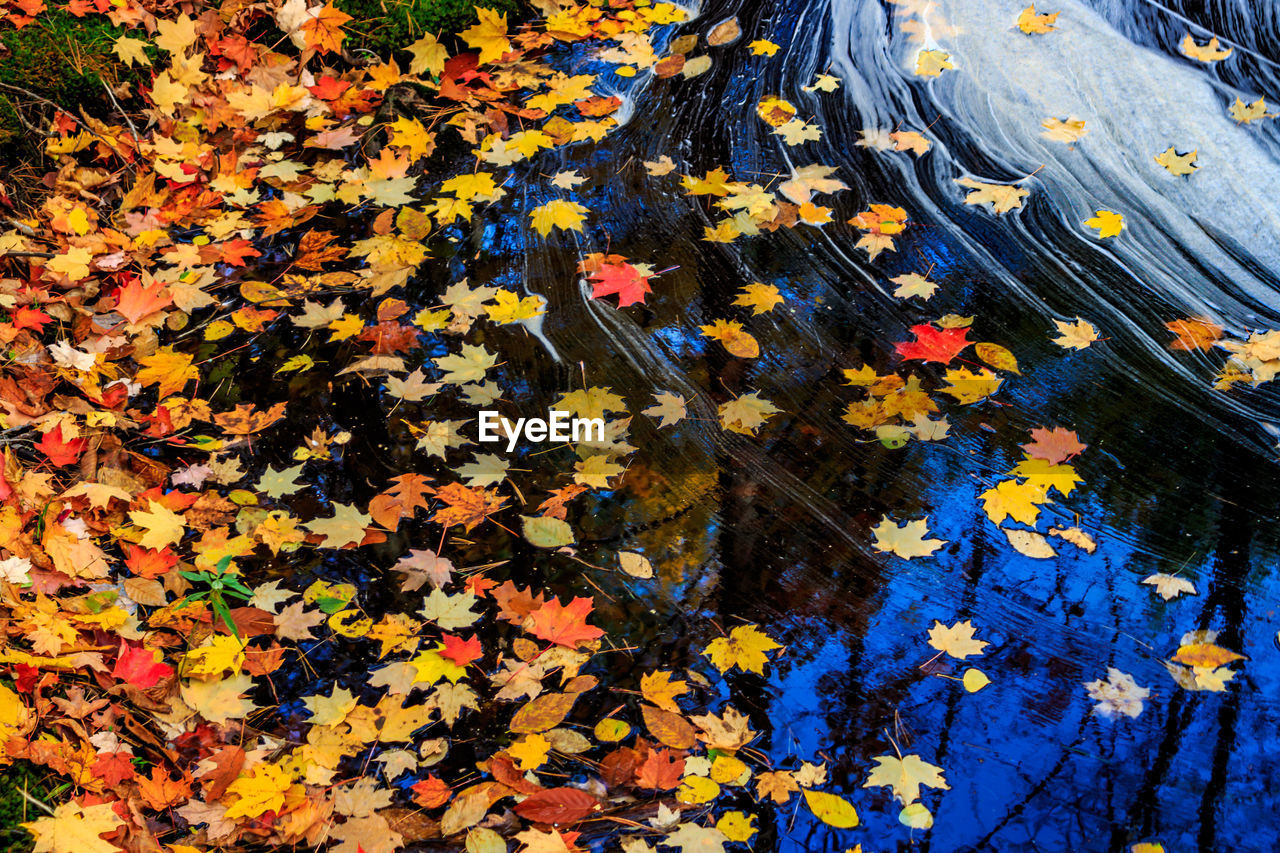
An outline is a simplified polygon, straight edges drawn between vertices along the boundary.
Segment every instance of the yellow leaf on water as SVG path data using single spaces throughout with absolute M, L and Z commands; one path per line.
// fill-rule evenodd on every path
M 922 519 L 907 521 L 900 525 L 886 515 L 872 530 L 876 538 L 873 547 L 878 551 L 892 553 L 905 559 L 931 555 L 945 544 L 945 540 L 933 538 L 925 539 L 927 532 L 927 519 Z
M 954 69 L 954 65 L 950 61 L 950 55 L 944 51 L 935 49 L 924 49 L 919 52 L 917 56 L 914 74 L 918 76 L 937 77 L 945 70 Z
M 1179 45 L 1180 51 L 1183 55 L 1202 62 L 1209 63 L 1220 61 L 1230 56 L 1233 49 L 1229 47 L 1220 50 L 1218 37 L 1211 37 L 1204 46 L 1197 44 L 1193 36 L 1188 32 Z
M 1176 176 L 1190 175 L 1199 168 L 1195 163 L 1198 153 L 1196 149 L 1186 154 L 1178 154 L 1175 147 L 1171 146 L 1163 152 L 1154 156 L 1155 161 L 1172 174 Z
M 933 825 L 933 815 L 922 803 L 913 803 L 906 806 L 899 812 L 899 822 L 913 829 L 930 829 Z
M 764 674 L 764 667 L 768 662 L 767 652 L 782 647 L 754 625 L 741 625 L 732 629 L 728 637 L 717 638 L 710 643 L 702 653 L 709 658 L 718 670 L 723 673 L 736 666 L 744 671 Z
M 588 209 L 578 203 L 561 199 L 556 199 L 532 210 L 530 214 L 531 225 L 540 235 L 545 237 L 555 228 L 581 232 Z
M 1085 220 L 1084 224 L 1088 227 L 1098 229 L 1098 238 L 1105 238 L 1118 236 L 1124 228 L 1123 216 L 1116 212 L 1104 210 L 1097 210 L 1095 216 Z
M 859 817 L 854 806 L 849 802 L 840 796 L 824 792 L 805 789 L 803 793 L 806 802 L 813 814 L 826 824 L 839 828 L 853 828 L 859 826 Z
M 1010 350 L 998 344 L 982 342 L 975 345 L 975 353 L 983 362 L 998 370 L 1002 370 L 1021 375 L 1016 358 Z
M 1077 317 L 1075 323 L 1054 320 L 1060 336 L 1052 341 L 1063 348 L 1085 349 L 1098 339 L 1098 333 L 1094 326 L 1089 322 Z
M 936 619 L 929 631 L 929 645 L 935 649 L 962 660 L 970 656 L 982 655 L 989 643 L 974 639 L 975 629 L 970 620 L 960 621 L 948 627 Z
M 982 671 L 975 668 L 970 668 L 963 673 L 962 680 L 963 685 L 966 691 L 970 693 L 976 693 L 991 683 L 989 678 Z
M 1053 117 L 1044 119 L 1041 124 L 1044 129 L 1042 135 L 1051 140 L 1070 144 L 1079 141 L 1088 131 L 1085 126 L 1086 122 L 1074 116 L 1069 116 L 1066 120 Z
M 949 790 L 950 786 L 945 781 L 942 768 L 923 761 L 918 754 L 900 757 L 886 755 L 873 758 L 877 764 L 862 787 L 888 786 L 892 788 L 896 799 L 905 805 L 909 805 L 919 799 L 921 786 Z
M 1021 11 L 1017 20 L 1017 25 L 1022 32 L 1029 35 L 1034 34 L 1046 34 L 1057 29 L 1053 25 L 1059 14 L 1058 12 L 1043 14 L 1037 14 L 1034 3 Z

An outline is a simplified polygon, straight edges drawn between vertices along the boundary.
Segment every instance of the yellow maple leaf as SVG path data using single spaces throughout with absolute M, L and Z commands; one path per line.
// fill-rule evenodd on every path
M 494 295 L 495 304 L 485 306 L 489 319 L 497 324 L 507 324 L 535 318 L 545 313 L 546 299 L 536 294 L 521 298 L 518 294 L 501 288 Z
M 764 39 L 758 39 L 749 43 L 749 47 L 753 55 L 758 55 L 772 56 L 776 54 L 781 47 L 777 44 Z
M 758 315 L 768 312 L 785 301 L 776 286 L 756 282 L 743 287 L 732 304 L 738 306 L 751 308 L 753 314 Z
M 1079 140 L 1088 132 L 1085 126 L 1086 122 L 1073 116 L 1069 116 L 1066 120 L 1053 117 L 1044 119 L 1041 124 L 1044 129 L 1041 134 L 1049 139 L 1070 144 Z
M 582 224 L 589 210 L 578 203 L 561 199 L 556 199 L 532 210 L 530 214 L 531 226 L 543 237 L 547 236 L 553 228 L 558 227 L 565 230 L 582 231 Z
M 992 211 L 999 214 L 1022 206 L 1022 199 L 1029 195 L 1029 191 L 1020 187 L 982 182 L 968 177 L 959 179 L 955 179 L 955 183 L 972 190 L 965 198 L 965 203 L 971 205 L 992 204 Z
M 211 638 L 202 646 L 187 652 L 182 661 L 182 674 L 189 677 L 202 678 L 219 676 L 229 669 L 233 674 L 239 672 L 245 660 L 244 642 L 235 637 L 219 635 Z
M 448 55 L 448 51 L 438 40 L 434 34 L 429 33 L 403 49 L 412 54 L 413 58 L 409 67 L 409 73 L 417 75 L 427 73 L 433 76 L 439 76 L 443 71 Z
M 147 42 L 122 35 L 114 42 L 112 50 L 121 60 L 130 66 L 136 65 L 151 66 L 151 61 L 144 52 Z
M 50 816 L 20 824 L 35 836 L 34 853 L 119 853 L 120 847 L 101 838 L 101 834 L 114 832 L 125 825 L 125 821 L 116 814 L 112 802 L 83 807 L 73 802 L 68 802 L 57 806 Z
M 927 533 L 927 518 L 908 521 L 900 525 L 886 516 L 871 530 L 877 539 L 872 546 L 878 551 L 892 553 L 905 559 L 923 556 L 929 556 L 945 544 L 945 540 L 924 538 Z
M 959 621 L 948 627 L 936 619 L 929 631 L 929 646 L 958 659 L 964 659 L 969 656 L 980 655 L 989 643 L 974 639 L 975 629 L 970 620 Z
M 227 809 L 225 817 L 229 819 L 239 817 L 256 817 L 268 812 L 279 812 L 284 808 L 286 792 L 294 785 L 292 777 L 284 770 L 272 764 L 259 764 L 246 775 L 241 775 L 227 787 L 226 793 L 240 798 Z
M 72 247 L 45 262 L 45 268 L 59 274 L 64 275 L 73 282 L 87 278 L 90 273 L 89 265 L 94 256 L 91 250 L 83 247 Z
M 1006 480 L 981 493 L 984 511 L 992 522 L 998 525 L 1006 518 L 1011 518 L 1018 523 L 1034 526 L 1040 510 L 1040 505 L 1053 502 L 1048 498 L 1045 488 L 1035 483 Z
M 764 424 L 767 418 L 781 411 L 766 399 L 759 397 L 758 392 L 752 392 L 720 405 L 718 411 L 722 428 L 726 430 L 752 436 L 758 428 Z
M 306 529 L 313 533 L 320 534 L 324 537 L 320 547 L 339 548 L 353 544 L 357 545 L 364 539 L 366 527 L 372 524 L 372 517 L 361 512 L 353 506 L 342 504 L 335 504 L 335 515 L 329 518 L 317 518 L 305 524 Z
M 542 734 L 526 734 L 515 743 L 508 747 L 506 751 L 517 763 L 521 771 L 531 771 L 541 766 L 545 761 L 551 749 L 551 743 Z
M 1256 120 L 1274 117 L 1274 114 L 1268 113 L 1265 99 L 1261 98 L 1247 105 L 1241 98 L 1237 97 L 1229 109 L 1229 113 L 1233 119 L 1239 123 L 1250 123 Z
M 158 384 L 158 394 L 161 399 L 181 391 L 190 380 L 198 378 L 199 373 L 194 364 L 194 358 L 189 354 L 175 351 L 172 346 L 165 346 L 148 356 L 138 359 L 143 368 L 136 373 L 134 380 L 144 386 Z
M 893 756 L 879 756 L 874 758 L 877 764 L 862 787 L 888 786 L 892 788 L 896 799 L 905 805 L 913 802 L 919 799 L 921 786 L 949 790 L 949 786 L 943 776 L 942 768 L 925 762 L 916 754 L 901 757 Z
M 1085 226 L 1099 230 L 1098 237 L 1103 238 L 1118 236 L 1124 228 L 1123 216 L 1116 212 L 1105 210 L 1097 210 L 1095 216 L 1084 221 Z
M 1155 161 L 1172 174 L 1178 176 L 1189 175 L 1199 168 L 1195 163 L 1199 150 L 1193 150 L 1186 154 L 1178 154 L 1172 145 L 1166 151 L 1154 156 Z
M 1046 34 L 1057 29 L 1053 25 L 1059 14 L 1058 12 L 1046 14 L 1038 14 L 1033 3 L 1021 11 L 1016 23 L 1020 30 L 1025 34 Z
M 172 511 L 154 500 L 149 500 L 150 511 L 134 510 L 129 512 L 130 521 L 147 531 L 137 543 L 143 547 L 157 550 L 165 548 L 180 541 L 185 531 L 185 520 L 183 516 Z
M 507 21 L 505 13 L 500 14 L 486 8 L 477 6 L 478 23 L 459 34 L 468 45 L 480 51 L 478 61 L 482 63 L 495 62 L 512 49 L 507 33 Z
M 990 396 L 998 390 L 1003 380 L 990 370 L 981 368 L 976 372 L 966 368 L 957 368 L 946 371 L 945 378 L 950 384 L 941 391 L 953 397 L 961 404 L 973 404 Z
M 954 65 L 950 61 L 950 56 L 947 52 L 936 49 L 922 49 L 917 55 L 914 73 L 916 76 L 937 77 L 945 70 L 954 69 Z
M 760 352 L 759 344 L 753 336 L 744 331 L 741 322 L 720 319 L 711 324 L 699 326 L 701 333 L 705 336 L 721 342 L 729 353 L 740 358 L 755 358 L 759 356 Z
M 1220 61 L 1231 55 L 1233 49 L 1229 47 L 1221 50 L 1219 46 L 1219 39 L 1215 37 L 1210 38 L 1207 44 L 1202 46 L 1197 43 L 1189 31 L 1179 45 L 1180 51 L 1183 55 L 1202 62 L 1209 63 Z
M 732 629 L 728 637 L 717 638 L 710 643 L 702 653 L 709 658 L 722 674 L 735 666 L 745 671 L 763 674 L 765 666 L 768 662 L 767 652 L 782 647 L 755 625 L 741 625 Z
M 1089 322 L 1077 317 L 1075 323 L 1070 323 L 1058 320 L 1054 321 L 1060 336 L 1052 341 L 1065 348 L 1080 349 L 1086 348 L 1098 339 L 1097 329 Z
M 173 55 L 178 55 L 195 42 L 197 35 L 195 20 L 184 14 L 174 18 L 162 18 L 156 21 L 158 35 L 153 40 L 156 46 Z

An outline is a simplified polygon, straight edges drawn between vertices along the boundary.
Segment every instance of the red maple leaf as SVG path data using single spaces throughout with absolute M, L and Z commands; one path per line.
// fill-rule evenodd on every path
M 41 440 L 35 444 L 35 448 L 47 456 L 55 466 L 64 466 L 77 462 L 87 445 L 87 441 L 83 438 L 77 438 L 65 442 L 62 436 L 62 424 L 49 431 L 42 434 Z
M 916 337 L 916 341 L 896 343 L 898 353 L 905 359 L 910 360 L 934 361 L 947 365 L 970 344 L 967 338 L 968 328 L 952 328 L 940 330 L 929 324 L 922 324 L 911 327 L 911 331 Z
M 95 762 L 92 766 L 92 770 L 95 776 L 106 782 L 108 786 L 113 787 L 128 779 L 132 779 L 136 773 L 132 760 L 133 756 L 127 752 L 111 752 L 109 753 L 99 753 Z
M 257 257 L 261 256 L 261 252 L 254 248 L 252 242 L 242 238 L 216 243 L 216 248 L 220 254 L 221 261 L 234 267 L 244 267 L 246 258 Z
M 148 579 L 158 578 L 170 571 L 178 563 L 178 557 L 168 547 L 158 550 L 150 549 L 128 543 L 120 543 L 125 555 L 125 564 L 133 574 Z
M 1021 445 L 1029 456 L 1044 460 L 1053 466 L 1066 461 L 1082 452 L 1087 446 L 1079 441 L 1076 432 L 1062 428 L 1036 428 L 1031 430 L 1032 442 Z
M 30 329 L 38 333 L 42 332 L 44 325 L 52 320 L 51 316 L 45 313 L 38 308 L 31 306 L 22 306 L 13 311 L 11 320 L 15 330 Z
M 154 281 L 150 287 L 144 287 L 139 280 L 135 280 L 119 290 L 116 311 L 126 318 L 130 323 L 135 324 L 148 315 L 171 305 L 173 301 L 166 291 L 166 285 L 160 281 Z
M 591 274 L 590 279 L 593 285 L 592 298 L 600 298 L 607 295 L 616 294 L 619 298 L 619 308 L 635 304 L 644 304 L 645 295 L 651 292 L 647 276 L 643 275 L 636 267 L 628 263 L 602 263 L 599 269 Z
M 445 633 L 443 637 L 444 649 L 439 652 L 440 656 L 451 661 L 457 666 L 464 667 L 482 657 L 483 653 L 478 636 L 465 639 Z
M 127 682 L 142 689 L 148 689 L 175 671 L 172 667 L 158 660 L 153 650 L 138 646 L 123 644 L 112 673 L 116 679 Z
M 306 87 L 311 94 L 317 98 L 326 101 L 335 100 L 351 87 L 352 83 L 327 75 L 322 75 L 314 85 Z
M 537 638 L 573 649 L 582 644 L 596 640 L 604 635 L 604 630 L 586 624 L 586 618 L 593 609 L 594 603 L 591 598 L 575 597 L 567 606 L 561 605 L 558 599 L 554 598 L 532 611 L 525 623 L 525 628 Z
M 414 795 L 414 800 L 418 805 L 428 809 L 435 808 L 444 804 L 452 797 L 451 787 L 434 774 L 430 774 L 427 778 L 413 784 L 410 788 Z
M 677 787 L 680 783 L 686 763 L 682 757 L 674 757 L 670 749 L 650 749 L 645 759 L 636 770 L 636 785 L 645 788 L 667 790 Z

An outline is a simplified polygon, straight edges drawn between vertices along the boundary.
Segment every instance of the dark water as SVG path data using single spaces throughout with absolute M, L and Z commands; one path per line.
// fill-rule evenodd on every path
M 1049 850 L 1118 851 L 1137 841 L 1160 841 L 1168 851 L 1273 850 L 1278 843 L 1278 691 L 1276 391 L 1266 386 L 1211 390 L 1220 353 L 1170 353 L 1165 321 L 1201 313 L 1236 335 L 1280 326 L 1280 143 L 1274 121 L 1238 126 L 1225 112 L 1234 97 L 1280 96 L 1277 73 L 1278 6 L 1268 3 L 1059 3 L 1059 32 L 1031 39 L 1011 28 L 1022 4 L 968 0 L 938 6 L 961 33 L 941 38 L 957 67 L 931 83 L 913 75 L 902 7 L 862 0 L 714 0 L 673 37 L 737 14 L 745 33 L 734 45 L 711 49 L 713 69 L 691 80 L 619 81 L 631 120 L 599 145 L 574 146 L 516 167 L 508 198 L 484 212 L 414 284 L 416 303 L 429 304 L 457 278 L 544 295 L 550 304 L 541 339 L 512 326 L 480 334 L 507 359 L 497 376 L 516 412 L 536 414 L 582 384 L 612 387 L 636 414 L 661 390 L 685 395 L 691 418 L 663 431 L 639 414 L 631 426 L 636 452 L 621 490 L 599 496 L 575 522 L 585 557 L 635 549 L 651 558 L 660 576 L 600 604 L 602 622 L 642 651 L 615 657 L 617 678 L 693 660 L 721 625 L 755 621 L 789 648 L 767 677 L 733 679 L 728 694 L 764 736 L 755 744 L 779 766 L 825 754 L 837 787 L 858 805 L 863 828 L 833 831 L 793 807 L 761 805 L 756 850 Z M 949 313 L 975 316 L 973 338 L 1009 346 L 1024 368 L 991 402 L 949 409 L 950 437 L 891 450 L 840 419 L 854 396 L 840 372 L 866 364 L 887 371 L 910 326 Z M 650 177 L 639 163 L 668 154 L 687 175 L 723 166 L 734 179 L 764 182 L 810 162 L 834 166 L 851 189 L 830 197 L 835 223 L 710 244 L 700 237 L 718 216 L 679 189 L 678 176 Z M 1099 541 L 1094 555 L 1064 545 L 1053 561 L 1020 556 L 983 514 L 978 495 L 1022 459 L 1019 447 L 1037 425 L 1072 428 L 1089 447 L 1073 464 L 1085 483 L 1043 513 L 1049 527 L 1080 525 Z M 316 475 L 327 499 L 368 500 L 366 484 L 424 464 L 404 426 L 363 382 L 297 378 L 290 394 L 356 436 L 339 465 Z M 936 826 L 912 833 L 884 788 L 860 789 L 875 756 L 894 752 L 892 741 L 944 769 L 951 790 L 925 793 Z M 647 305 L 622 310 L 589 298 L 575 270 L 583 253 L 608 250 L 662 270 Z M 972 696 L 926 667 L 932 620 L 971 619 L 991 646 L 977 663 L 994 683 Z M 1186 692 L 1164 669 L 1185 631 L 1219 630 L 1218 644 L 1248 656 L 1224 692 Z M 730 305 L 737 291 L 753 280 L 777 285 L 787 303 L 749 322 L 763 355 L 743 362 L 699 334 L 698 325 L 743 313 Z M 573 196 L 593 211 L 587 232 L 540 238 L 527 228 L 527 210 L 563 194 L 540 176 L 575 168 L 589 179 Z M 931 558 L 909 562 L 871 550 L 871 529 L 884 514 L 920 519 L 949 544 Z M 874 202 L 904 206 L 913 223 L 892 252 L 869 264 L 847 219 Z M 1083 686 L 1111 666 L 1152 691 L 1137 719 L 1097 716 Z M 824 132 L 821 141 L 787 149 L 755 115 L 760 97 L 783 95 Z M 1034 172 L 1023 208 L 1000 217 L 964 203 L 957 176 L 1009 183 Z M 720 430 L 715 404 L 754 390 L 783 410 L 754 439 Z M 451 556 L 459 566 L 510 557 L 519 571 L 572 573 L 513 546 L 453 540 Z M 925 131 L 935 146 L 921 157 L 856 146 L 864 128 Z M 1209 67 L 1180 57 L 1176 45 L 1187 31 L 1237 45 L 1234 59 Z M 1053 345 L 1053 321 L 1080 316 L 1096 325 L 1104 339 L 1079 352 Z M 929 268 L 942 289 L 927 303 L 892 298 L 888 278 Z M 1091 134 L 1072 147 L 1040 138 L 1041 119 L 1074 114 L 1088 120 Z M 1150 158 L 1170 145 L 1201 152 L 1193 181 L 1173 180 Z M 1139 581 L 1157 571 L 1193 580 L 1199 594 L 1164 602 Z M 1127 230 L 1104 244 L 1079 224 L 1098 208 L 1124 212 Z M 378 572 L 354 562 L 315 567 L 377 585 Z M 746 43 L 762 37 L 783 46 L 775 58 L 751 57 Z M 802 92 L 818 72 L 841 78 L 837 92 Z M 608 75 L 609 65 L 566 55 L 565 66 Z M 524 455 L 512 465 L 538 470 L 539 459 Z

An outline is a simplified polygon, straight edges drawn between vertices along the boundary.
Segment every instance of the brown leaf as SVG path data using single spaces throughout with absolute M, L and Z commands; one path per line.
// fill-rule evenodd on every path
M 540 791 L 530 796 L 515 806 L 513 810 L 519 815 L 536 823 L 560 825 L 574 823 L 586 817 L 600 808 L 599 802 L 590 794 L 577 788 L 559 787 Z
M 646 726 L 651 735 L 664 745 L 677 749 L 690 749 L 697 743 L 696 732 L 691 723 L 678 714 L 642 703 L 641 708 Z

